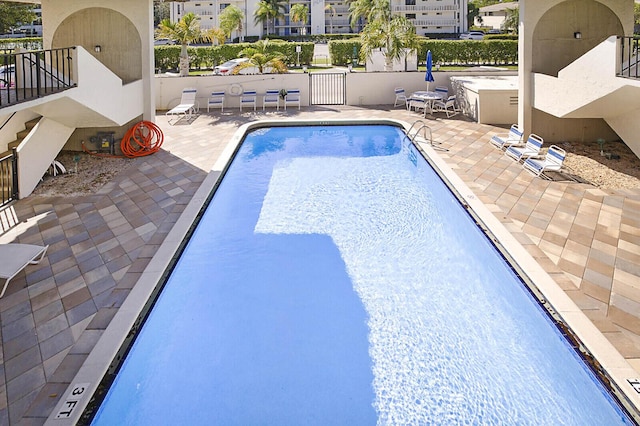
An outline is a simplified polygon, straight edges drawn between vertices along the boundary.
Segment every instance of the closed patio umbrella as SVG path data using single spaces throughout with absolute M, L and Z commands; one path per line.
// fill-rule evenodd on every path
M 428 50 L 426 58 L 426 71 L 425 80 L 427 83 L 427 92 L 429 89 L 429 83 L 435 80 L 432 74 L 432 54 L 430 50 Z

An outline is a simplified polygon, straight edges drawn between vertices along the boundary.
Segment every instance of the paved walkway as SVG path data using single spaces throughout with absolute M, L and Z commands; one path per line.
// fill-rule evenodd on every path
M 0 424 L 42 424 L 46 419 L 168 233 L 238 127 L 255 119 L 294 118 L 318 119 L 383 117 L 400 119 L 410 123 L 421 117 L 414 112 L 382 106 L 377 108 L 339 107 L 315 107 L 267 113 L 231 110 L 221 114 L 202 114 L 192 122 L 169 126 L 163 116 L 157 116 L 165 135 L 163 150 L 152 156 L 131 160 L 131 165 L 93 195 L 80 197 L 29 197 L 14 204 L 10 217 L 17 223 L 0 237 L 0 243 L 17 242 L 50 245 L 47 257 L 40 264 L 29 267 L 12 281 L 5 296 L 0 301 L 1 349 L 0 356 Z M 611 297 L 633 308 L 624 295 L 637 290 L 640 279 L 640 191 L 602 191 L 585 184 L 550 182 L 535 178 L 487 143 L 491 135 L 504 129 L 473 123 L 460 116 L 449 119 L 429 119 L 435 140 L 450 150 L 440 154 L 480 198 L 557 281 L 622 354 L 640 371 L 640 336 L 612 323 L 611 317 L 635 330 L 640 330 L 639 321 L 606 304 Z

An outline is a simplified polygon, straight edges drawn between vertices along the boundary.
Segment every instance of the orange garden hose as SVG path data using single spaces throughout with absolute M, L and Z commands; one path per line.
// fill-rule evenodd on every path
M 141 121 L 133 126 L 127 131 L 122 139 L 120 147 L 124 157 L 133 158 L 149 155 L 159 151 L 164 140 L 164 136 L 161 130 L 155 123 L 147 121 Z M 111 154 L 103 154 L 90 152 L 86 149 L 83 140 L 82 147 L 84 151 L 92 155 L 108 157 L 123 157 Z

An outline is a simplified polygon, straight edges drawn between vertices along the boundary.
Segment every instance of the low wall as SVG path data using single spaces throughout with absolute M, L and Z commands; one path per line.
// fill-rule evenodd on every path
M 224 89 L 227 93 L 225 100 L 225 108 L 239 108 L 239 97 L 232 94 L 239 84 L 244 90 L 254 89 L 261 95 L 268 89 L 297 88 L 301 91 L 301 105 L 309 106 L 309 74 L 297 73 L 285 74 L 222 76 L 213 75 L 180 77 L 175 76 L 159 75 L 155 77 L 156 91 L 156 110 L 163 111 L 170 109 L 179 103 L 182 90 L 187 87 L 195 87 L 198 92 L 197 96 L 201 109 L 206 109 L 206 101 L 211 91 Z M 359 72 L 348 73 L 345 69 L 346 85 L 346 104 L 358 106 L 375 105 L 392 105 L 395 99 L 394 87 L 403 87 L 407 93 L 428 88 L 424 79 L 425 73 L 421 71 L 411 72 L 377 72 L 373 73 Z M 429 87 L 446 86 L 451 90 L 450 76 L 495 75 L 517 75 L 517 71 L 487 70 L 477 70 L 472 69 L 464 71 L 433 71 L 434 82 L 429 83 Z M 258 104 L 261 108 L 261 99 Z

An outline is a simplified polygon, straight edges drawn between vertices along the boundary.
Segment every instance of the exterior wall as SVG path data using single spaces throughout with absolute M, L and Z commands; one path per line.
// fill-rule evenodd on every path
M 44 27 L 43 42 L 45 48 L 61 47 L 60 42 L 83 46 L 87 51 L 95 53 L 95 57 L 102 62 L 125 81 L 141 78 L 143 83 L 144 101 L 144 109 L 143 116 L 145 120 L 154 120 L 155 114 L 152 78 L 154 73 L 153 56 L 153 0 L 112 0 L 108 2 L 97 0 L 41 0 Z M 101 45 L 101 52 L 96 54 L 93 48 L 97 45 Z
M 587 0 L 520 0 L 519 75 L 519 98 L 518 121 L 525 134 L 533 132 L 552 142 L 554 134 L 559 135 L 558 130 L 563 129 L 562 134 L 567 138 L 583 139 L 585 128 L 600 131 L 608 127 L 603 123 L 596 125 L 594 119 L 565 121 L 534 110 L 532 106 L 532 89 L 533 73 L 542 73 L 553 75 L 611 35 L 631 35 L 633 30 L 633 0 L 609 0 L 605 1 Z M 582 39 L 574 38 L 574 32 L 581 32 Z
M 301 104 L 305 106 L 309 105 L 309 74 L 299 74 L 280 74 L 257 76 L 234 76 L 201 76 L 177 77 L 157 76 L 155 80 L 156 86 L 156 108 L 160 111 L 165 111 L 179 104 L 182 89 L 186 87 L 195 87 L 198 91 L 198 98 L 201 110 L 206 111 L 206 100 L 210 92 L 223 89 L 230 93 L 231 85 L 239 84 L 245 89 L 255 89 L 258 93 L 258 108 L 262 108 L 261 94 L 267 89 L 297 88 L 301 90 Z M 403 87 L 407 94 L 420 90 L 427 90 L 427 84 L 424 79 L 426 73 L 419 71 L 414 72 L 406 72 L 346 73 L 347 95 L 346 104 L 362 106 L 373 105 L 393 105 L 395 100 L 394 87 Z M 449 88 L 450 93 L 453 93 L 450 77 L 455 76 L 466 76 L 477 75 L 488 76 L 494 74 L 516 76 L 515 71 L 502 71 L 493 73 L 488 71 L 455 71 L 449 72 L 437 71 L 433 73 L 435 81 L 430 83 L 429 87 L 444 86 Z M 238 97 L 227 95 L 225 99 L 225 110 L 239 107 Z M 370 90 L 373 86 L 377 90 Z
M 467 18 L 468 0 L 391 0 L 392 13 L 406 16 L 413 22 L 419 35 L 438 33 L 456 34 L 467 30 Z M 201 16 L 201 28 L 205 29 L 219 26 L 218 19 L 219 12 L 228 4 L 234 4 L 245 14 L 244 35 L 253 36 L 262 36 L 264 32 L 262 26 L 254 23 L 253 15 L 259 0 L 225 0 L 203 1 L 192 0 L 184 2 L 171 2 L 170 18 L 174 23 L 187 13 L 192 12 Z M 306 4 L 310 12 L 307 33 L 313 34 L 342 33 L 358 32 L 363 27 L 351 28 L 349 18 L 348 6 L 346 0 L 293 0 L 291 4 L 299 3 Z M 291 23 L 287 12 L 284 18 L 276 21 L 276 34 L 281 35 L 300 34 L 300 23 Z M 334 10 L 333 16 L 330 10 L 324 8 L 330 4 Z M 411 2 L 416 4 L 406 5 Z

